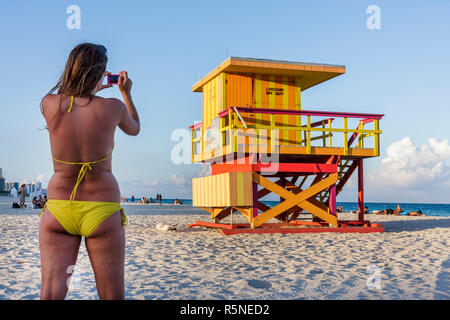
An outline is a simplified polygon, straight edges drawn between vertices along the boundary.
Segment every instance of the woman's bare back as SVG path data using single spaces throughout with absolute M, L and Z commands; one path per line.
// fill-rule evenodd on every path
M 107 99 L 95 96 L 91 99 L 87 97 L 75 97 L 72 109 L 69 113 L 70 97 L 62 95 L 47 95 L 43 102 L 43 110 L 49 133 L 52 156 L 57 159 L 68 162 L 87 162 L 99 160 L 111 155 L 113 150 L 115 129 L 120 123 L 123 117 L 123 103 L 116 99 Z M 92 170 L 88 170 L 77 190 L 75 200 L 98 201 L 109 201 L 120 202 L 120 192 L 118 184 L 111 171 L 111 158 L 91 165 Z M 62 163 L 54 160 L 54 174 L 49 182 L 47 193 L 49 199 L 69 199 L 79 173 L 81 166 Z

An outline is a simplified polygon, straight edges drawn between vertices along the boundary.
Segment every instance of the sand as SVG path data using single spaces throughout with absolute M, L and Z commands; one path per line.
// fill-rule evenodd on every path
M 450 261 L 449 256 L 450 218 L 425 216 L 415 217 L 365 215 L 372 221 L 382 222 L 386 229 L 385 233 L 363 234 L 340 234 L 332 233 L 310 234 L 246 234 L 225 236 L 214 230 L 206 229 L 187 229 L 186 225 L 199 219 L 210 222 L 209 217 L 200 210 L 187 206 L 142 206 L 125 205 L 128 216 L 125 276 L 126 299 L 450 299 Z M 10 209 L 10 203 L 0 203 L 0 299 L 38 299 L 40 287 L 40 266 L 38 240 L 38 210 L 28 209 Z M 82 244 L 75 273 L 66 299 L 98 299 L 94 279 L 84 244 Z M 178 231 L 159 231 L 154 227 L 159 223 L 176 226 Z M 340 214 L 339 219 L 357 219 L 355 214 Z

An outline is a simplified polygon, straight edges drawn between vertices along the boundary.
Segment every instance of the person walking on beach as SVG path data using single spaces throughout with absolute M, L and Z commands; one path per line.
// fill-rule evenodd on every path
M 20 196 L 19 201 L 20 199 L 19 204 L 20 208 L 24 208 L 25 206 L 25 184 L 22 184 L 19 191 L 19 198 Z
M 119 186 L 111 170 L 111 158 L 114 145 L 114 134 L 117 126 L 127 135 L 137 135 L 140 130 L 140 120 L 131 96 L 132 83 L 126 71 L 120 72 L 118 87 L 124 101 L 96 96 L 97 92 L 113 85 L 102 85 L 104 77 L 108 75 L 106 71 L 107 58 L 105 46 L 85 43 L 76 46 L 71 52 L 64 70 L 57 84 L 41 101 L 41 110 L 47 125 L 53 159 L 54 173 L 49 182 L 47 192 L 48 200 L 42 212 L 39 230 L 39 239 L 41 263 L 41 299 L 64 299 L 67 293 L 71 274 L 74 269 L 82 237 L 85 237 L 85 244 L 95 277 L 99 299 L 124 299 L 124 272 L 125 238 L 124 226 L 127 220 L 123 210 L 120 206 L 120 191 Z

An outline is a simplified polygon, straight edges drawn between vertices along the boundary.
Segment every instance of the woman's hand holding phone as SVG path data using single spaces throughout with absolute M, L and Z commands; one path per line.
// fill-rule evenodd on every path
M 103 83 L 102 85 L 103 79 L 101 83 L 100 81 L 98 85 L 96 88 L 95 93 L 96 93 L 104 89 L 112 87 L 112 85 L 110 84 L 103 85 Z M 111 73 L 106 71 L 104 74 L 104 75 L 103 80 L 104 78 L 104 77 L 108 77 L 110 74 Z
M 108 78 L 108 84 L 104 85 L 101 83 L 97 86 L 96 91 L 97 92 L 106 88 L 109 88 L 117 84 L 121 93 L 129 95 L 131 91 L 132 84 L 132 80 L 128 78 L 128 75 L 126 71 L 122 71 L 117 75 L 112 75 L 110 72 L 106 71 L 103 76 Z
M 132 82 L 131 79 L 129 79 L 126 71 L 121 71 L 119 75 L 118 86 L 122 94 L 125 94 L 129 95 L 131 91 L 132 86 Z

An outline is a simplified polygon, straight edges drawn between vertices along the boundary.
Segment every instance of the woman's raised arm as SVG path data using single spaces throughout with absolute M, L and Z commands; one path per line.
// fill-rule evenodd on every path
M 129 135 L 137 135 L 140 131 L 140 122 L 138 114 L 131 97 L 131 91 L 132 83 L 131 79 L 129 79 L 126 71 L 121 71 L 119 79 L 118 84 L 119 89 L 122 94 L 124 102 L 125 107 L 127 107 L 122 110 L 124 111 L 121 120 L 118 125 L 121 130 L 125 133 Z

